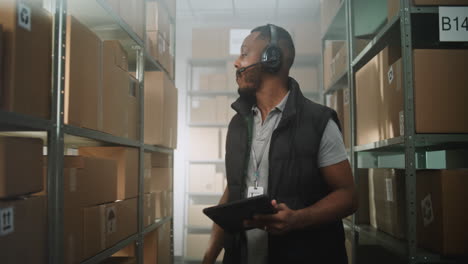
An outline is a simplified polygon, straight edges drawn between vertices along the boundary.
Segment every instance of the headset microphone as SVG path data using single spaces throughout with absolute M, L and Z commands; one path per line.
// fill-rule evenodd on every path
M 237 70 L 237 73 L 238 75 L 242 73 L 248 69 L 252 67 L 258 66 L 260 64 L 264 64 L 265 62 L 266 61 L 261 61 L 256 63 L 255 63 L 245 67 L 243 67 Z M 270 62 L 272 61 L 268 61 L 266 62 Z

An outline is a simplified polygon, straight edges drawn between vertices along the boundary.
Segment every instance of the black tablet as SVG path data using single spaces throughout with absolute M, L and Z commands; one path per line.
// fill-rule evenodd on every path
M 217 224 L 226 231 L 231 232 L 236 232 L 249 229 L 244 227 L 243 221 L 246 220 L 252 219 L 254 215 L 261 214 L 273 214 L 277 212 L 275 208 L 271 204 L 271 199 L 266 194 L 258 196 L 236 201 L 215 206 L 203 209 L 203 212 Z

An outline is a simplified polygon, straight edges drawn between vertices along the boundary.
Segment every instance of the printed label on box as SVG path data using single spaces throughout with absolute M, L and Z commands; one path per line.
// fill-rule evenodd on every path
M 14 232 L 14 209 L 13 207 L 10 207 L 6 208 L 0 209 L 0 236 L 5 236 L 9 234 Z
M 117 230 L 116 211 L 115 207 L 110 207 L 106 208 L 106 233 L 109 234 L 115 233 Z
M 424 227 L 426 227 L 431 224 L 434 220 L 433 206 L 432 204 L 431 195 L 429 194 L 421 201 L 421 205 L 422 215 Z
M 392 202 L 394 201 L 393 192 L 393 188 L 392 179 L 387 178 L 385 179 L 386 191 L 386 200 L 390 202 Z
M 17 13 L 18 19 L 18 26 L 26 30 L 31 31 L 31 8 L 26 5 L 23 3 L 18 3 L 18 15 Z
M 393 66 L 391 66 L 387 74 L 388 76 L 388 83 L 390 84 L 392 83 L 394 79 L 394 75 Z

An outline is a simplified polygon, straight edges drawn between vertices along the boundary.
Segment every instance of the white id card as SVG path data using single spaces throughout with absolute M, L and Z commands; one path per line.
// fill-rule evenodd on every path
M 256 188 L 252 186 L 251 186 L 249 187 L 248 188 L 248 198 L 254 197 L 257 196 L 264 194 L 264 190 L 263 187 L 256 187 Z

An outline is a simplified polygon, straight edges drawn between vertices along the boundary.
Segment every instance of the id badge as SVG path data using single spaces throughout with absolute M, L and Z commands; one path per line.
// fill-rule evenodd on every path
M 255 187 L 251 186 L 249 187 L 248 188 L 248 198 L 254 197 L 257 196 L 264 194 L 264 190 L 263 187 Z

